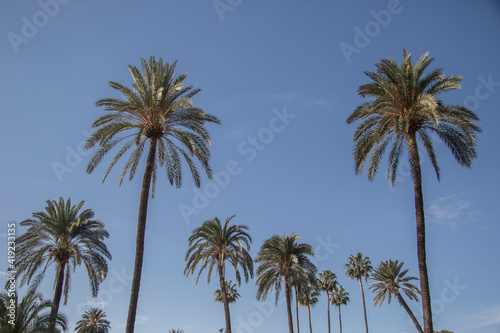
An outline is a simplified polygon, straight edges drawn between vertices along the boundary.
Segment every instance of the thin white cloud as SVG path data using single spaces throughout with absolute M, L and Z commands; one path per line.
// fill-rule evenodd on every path
M 149 317 L 147 316 L 142 315 L 138 315 L 136 318 L 135 324 L 138 325 L 144 324 L 148 322 L 149 321 Z
M 430 222 L 450 225 L 451 227 L 455 228 L 458 223 L 464 223 L 477 221 L 481 213 L 479 210 L 473 210 L 473 204 L 467 194 L 462 192 L 460 193 L 453 194 L 439 198 L 429 203 L 426 211 L 428 215 Z
M 470 322 L 468 328 L 476 328 L 489 326 L 496 325 L 500 325 L 500 304 L 498 306 L 480 311 L 466 318 L 467 322 Z

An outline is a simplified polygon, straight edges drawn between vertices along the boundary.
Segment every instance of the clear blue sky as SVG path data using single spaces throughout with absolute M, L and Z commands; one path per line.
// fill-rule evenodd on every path
M 223 306 L 212 301 L 216 283 L 183 276 L 189 233 L 206 219 L 237 215 L 233 222 L 249 225 L 253 240 L 252 255 L 256 254 L 263 241 L 274 234 L 298 233 L 316 249 L 318 270 L 332 269 L 350 295 L 351 302 L 342 309 L 344 332 L 361 332 L 364 328 L 359 284 L 346 278 L 343 268 L 348 256 L 360 251 L 375 264 L 388 259 L 402 259 L 412 275 L 418 276 L 412 180 L 406 164 L 401 166 L 395 191 L 389 187 L 382 171 L 373 183 L 353 173 L 352 136 L 355 126 L 346 126 L 345 119 L 362 101 L 356 89 L 368 79 L 362 74 L 382 58 L 392 57 L 400 62 L 405 47 L 416 59 L 427 51 L 435 58 L 433 66 L 464 77 L 462 89 L 442 95 L 446 103 L 464 103 L 478 113 L 483 130 L 477 146 L 478 156 L 469 170 L 459 166 L 443 144 L 437 144 L 442 180 L 438 182 L 428 160 L 422 162 L 427 224 L 427 254 L 436 328 L 469 333 L 500 333 L 499 245 L 498 190 L 498 134 L 500 94 L 500 6 L 498 1 L 366 1 L 218 1 L 219 13 L 211 1 L 62 1 L 34 1 L 5 1 L 0 6 L 0 101 L 2 116 L 0 127 L 0 209 L 1 213 L 0 248 L 2 271 L 6 266 L 7 222 L 19 222 L 45 207 L 45 201 L 61 196 L 86 203 L 106 225 L 111 235 L 108 245 L 114 259 L 109 264 L 110 273 L 97 299 L 93 299 L 82 267 L 75 272 L 68 305 L 60 307 L 73 325 L 91 304 L 103 307 L 115 333 L 124 331 L 133 269 L 140 177 L 118 187 L 119 168 L 113 171 L 105 183 L 100 183 L 109 159 L 92 175 L 84 173 L 90 154 L 80 150 L 93 121 L 104 112 L 93 105 L 99 98 L 119 96 L 107 85 L 109 79 L 129 85 L 131 81 L 127 66 L 153 54 L 169 62 L 178 59 L 177 72 L 188 73 L 187 82 L 202 89 L 194 104 L 221 118 L 222 126 L 208 125 L 213 137 L 212 164 L 215 173 L 230 169 L 233 174 L 216 182 L 203 181 L 204 200 L 195 195 L 193 182 L 186 176 L 182 189 L 170 187 L 165 177 L 159 179 L 156 197 L 150 201 L 144 265 L 136 329 L 137 333 L 164 332 L 174 327 L 189 333 L 217 332 L 224 324 Z M 287 332 L 285 305 L 264 309 L 255 302 L 255 280 L 238 289 L 242 297 L 231 307 L 233 332 Z M 403 309 L 395 302 L 374 308 L 372 291 L 366 291 L 371 332 L 414 332 L 414 328 Z M 326 299 L 324 295 L 312 313 L 314 331 L 326 332 Z M 52 298 L 52 272 L 40 288 L 46 298 Z M 302 330 L 307 329 L 307 310 L 301 309 Z M 338 331 L 337 311 L 332 308 L 332 328 Z M 181 213 L 182 206 L 197 209 L 188 216 Z M 421 319 L 420 302 L 410 305 Z M 258 137 L 257 149 L 252 146 L 251 137 Z M 58 175 L 53 166 L 64 167 Z

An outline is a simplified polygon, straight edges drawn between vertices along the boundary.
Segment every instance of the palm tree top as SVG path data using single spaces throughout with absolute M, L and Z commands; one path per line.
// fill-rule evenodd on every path
M 387 298 L 389 305 L 391 301 L 391 296 L 397 292 L 402 291 L 411 300 L 415 300 L 418 302 L 419 289 L 410 282 L 413 280 L 419 280 L 415 277 L 406 275 L 410 269 L 401 270 L 404 262 L 389 260 L 380 263 L 374 270 L 370 278 L 376 281 L 378 281 L 371 284 L 369 288 L 374 290 L 375 294 L 374 301 L 375 305 L 382 305 L 383 301 Z
M 91 308 L 85 312 L 82 316 L 81 320 L 77 322 L 75 329 L 78 333 L 108 333 L 111 327 L 109 321 L 105 319 L 106 315 L 102 309 L 96 308 Z
M 91 126 L 96 129 L 87 140 L 85 148 L 89 149 L 97 145 L 101 147 L 92 157 L 87 167 L 87 173 L 92 173 L 110 150 L 121 144 L 122 148 L 118 152 L 104 175 L 103 182 L 115 164 L 126 152 L 135 147 L 124 167 L 120 180 L 120 185 L 128 172 L 129 180 L 133 179 L 146 144 L 148 140 L 155 140 L 158 153 L 155 157 L 152 177 L 153 181 L 152 195 L 154 196 L 157 168 L 164 168 L 171 185 L 175 184 L 179 188 L 182 182 L 182 171 L 181 160 L 184 159 L 190 168 L 196 186 L 200 187 L 200 176 L 191 157 L 196 157 L 201 163 L 208 177 L 212 178 L 212 171 L 209 165 L 210 153 L 210 135 L 204 125 L 207 122 L 220 123 L 218 118 L 205 112 L 200 108 L 193 106 L 192 99 L 200 90 L 184 84 L 187 74 L 176 75 L 175 70 L 177 60 L 170 64 L 151 56 L 148 61 L 141 57 L 142 73 L 136 66 L 128 65 L 133 80 L 131 88 L 110 80 L 109 86 L 123 94 L 125 99 L 105 98 L 96 102 L 96 106 L 101 107 L 110 112 L 96 120 Z
M 374 99 L 358 106 L 348 118 L 346 123 L 350 124 L 358 120 L 363 120 L 354 134 L 355 147 L 354 152 L 356 174 L 360 174 L 371 150 L 368 172 L 369 179 L 373 180 L 384 152 L 391 145 L 389 158 L 388 176 L 394 187 L 399 157 L 403 153 L 405 142 L 408 137 L 418 134 L 435 170 L 438 180 L 440 176 L 440 171 L 436 158 L 432 136 L 435 135 L 451 149 L 454 157 L 462 166 L 470 167 L 472 159 L 477 156 L 475 147 L 477 140 L 476 136 L 481 130 L 477 124 L 478 118 L 474 112 L 460 105 L 448 105 L 438 98 L 438 95 L 449 90 L 460 89 L 462 77 L 455 75 L 445 76 L 441 67 L 424 74 L 426 70 L 434 59 L 426 53 L 414 64 L 411 59 L 411 54 L 404 50 L 403 60 L 400 67 L 392 58 L 384 59 L 375 65 L 377 69 L 375 72 L 368 71 L 364 73 L 373 81 L 359 86 L 358 93 L 363 98 L 368 97 Z
M 241 286 L 241 280 L 240 267 L 242 268 L 246 283 L 253 274 L 253 262 L 249 252 L 252 239 L 247 231 L 249 228 L 245 225 L 229 225 L 230 221 L 237 215 L 234 215 L 226 219 L 224 226 L 216 216 L 214 219 L 205 221 L 201 226 L 193 230 L 192 234 L 189 238 L 189 248 L 185 256 L 187 263 L 184 271 L 184 275 L 194 274 L 197 264 L 203 261 L 203 264 L 199 271 L 196 282 L 197 283 L 203 270 L 208 267 L 208 278 L 207 282 L 210 283 L 211 274 L 214 267 L 222 266 L 224 274 L 225 272 L 225 261 L 227 261 L 235 268 L 237 284 Z
M 339 306 L 344 305 L 345 305 L 350 301 L 349 294 L 343 287 L 342 285 L 339 285 L 335 291 L 334 291 L 332 296 L 330 299 L 331 305 Z
M 368 257 L 363 257 L 362 253 L 359 252 L 355 255 L 350 255 L 348 258 L 348 263 L 344 265 L 344 269 L 346 269 L 346 275 L 351 279 L 360 279 L 364 276 L 365 280 L 369 277 L 369 275 L 373 268 L 372 269 L 371 263 Z
M 325 270 L 320 273 L 319 274 L 319 278 L 318 282 L 319 286 L 320 289 L 326 291 L 331 292 L 336 289 L 338 283 L 336 274 L 329 270 Z
M 106 278 L 108 268 L 105 260 L 113 258 L 104 242 L 109 236 L 104 223 L 94 218 L 94 212 L 90 209 L 80 210 L 86 202 L 82 201 L 73 206 L 69 197 L 66 201 L 62 197 L 58 200 L 47 200 L 45 211 L 32 213 L 33 218 L 22 221 L 20 225 L 29 229 L 17 239 L 17 254 L 18 260 L 17 275 L 22 275 L 20 286 L 31 283 L 31 289 L 36 289 L 43 279 L 47 268 L 52 264 L 65 265 L 66 271 L 64 294 L 66 304 L 69 290 L 70 266 L 74 270 L 83 263 L 87 269 L 93 297 L 97 296 L 99 284 Z

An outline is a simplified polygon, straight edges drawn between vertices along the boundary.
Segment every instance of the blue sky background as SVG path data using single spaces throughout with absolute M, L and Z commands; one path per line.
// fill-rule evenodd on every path
M 223 306 L 212 301 L 217 283 L 183 276 L 189 233 L 206 219 L 236 215 L 234 222 L 248 225 L 253 238 L 252 255 L 256 254 L 263 241 L 274 234 L 298 233 L 315 248 L 318 270 L 331 269 L 350 295 L 351 302 L 342 309 L 344 332 L 361 332 L 364 328 L 360 290 L 356 281 L 348 280 L 343 269 L 348 255 L 361 252 L 370 258 L 374 266 L 383 260 L 402 259 L 412 275 L 418 276 L 412 179 L 407 164 L 402 163 L 394 191 L 387 183 L 383 167 L 373 183 L 353 173 L 352 136 L 355 127 L 344 122 L 361 100 L 356 89 L 368 80 L 362 71 L 374 70 L 374 63 L 389 56 L 400 62 L 405 47 L 416 60 L 425 52 L 436 58 L 432 67 L 463 76 L 462 89 L 441 96 L 448 103 L 464 104 L 477 112 L 483 130 L 477 146 L 478 156 L 470 170 L 460 167 L 443 144 L 436 143 L 443 179 L 438 182 L 428 159 L 422 158 L 423 180 L 427 222 L 427 253 L 436 329 L 447 329 L 455 332 L 500 333 L 498 186 L 498 134 L 500 91 L 500 5 L 498 1 L 362 1 L 219 1 L 229 7 L 218 12 L 212 1 L 62 1 L 43 10 L 50 1 L 5 1 L 0 6 L 0 103 L 2 114 L 0 125 L 0 207 L 3 228 L 0 232 L 0 262 L 6 268 L 7 222 L 19 222 L 44 209 L 46 200 L 70 197 L 75 204 L 83 199 L 112 234 L 107 243 L 114 259 L 108 264 L 110 273 L 97 299 L 93 300 L 83 267 L 75 271 L 68 305 L 60 308 L 69 317 L 71 330 L 85 309 L 95 305 L 104 308 L 115 332 L 124 331 L 130 292 L 141 176 L 117 186 L 122 164 L 101 184 L 109 158 L 90 176 L 84 172 L 91 153 L 80 150 L 93 121 L 104 112 L 93 105 L 99 98 L 120 97 L 106 84 L 111 80 L 130 85 L 131 79 L 126 66 L 152 54 L 171 62 L 178 58 L 177 73 L 189 73 L 186 82 L 203 89 L 193 102 L 221 119 L 222 126 L 208 125 L 212 136 L 212 166 L 216 174 L 231 167 L 237 171 L 220 185 L 205 178 L 200 189 L 207 200 L 195 202 L 194 182 L 186 175 L 182 189 L 172 188 L 164 176 L 159 179 L 155 198 L 150 201 L 143 272 L 136 328 L 137 333 L 162 332 L 181 327 L 187 333 L 217 332 L 224 324 Z M 288 332 L 285 305 L 273 307 L 255 302 L 256 285 L 254 280 L 238 288 L 241 297 L 231 308 L 233 332 Z M 371 332 L 414 332 L 414 327 L 397 301 L 377 309 L 372 304 L 373 292 L 366 290 L 368 318 Z M 311 313 L 315 332 L 326 332 L 326 295 Z M 40 289 L 51 300 L 54 275 L 50 271 Z M 261 136 L 259 150 L 250 151 L 250 138 Z M 307 330 L 307 311 L 301 308 L 301 330 Z M 337 310 L 332 308 L 332 329 L 338 331 Z M 183 217 L 180 207 L 196 208 L 196 213 Z M 358 48 L 346 57 L 340 45 Z M 420 303 L 411 303 L 412 310 L 421 318 Z M 285 112 L 290 116 L 285 123 L 273 118 Z M 58 176 L 53 166 L 66 167 Z M 272 124 L 279 126 L 280 132 L 270 131 Z M 356 34 L 368 30 L 364 39 Z M 390 17 L 379 14 L 390 9 Z M 226 279 L 235 279 L 230 271 Z

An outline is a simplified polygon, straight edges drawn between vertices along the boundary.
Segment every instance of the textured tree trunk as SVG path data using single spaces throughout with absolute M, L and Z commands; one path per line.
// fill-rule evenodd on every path
M 310 311 L 310 307 L 311 306 L 307 305 L 308 316 L 309 320 L 310 333 L 314 332 L 312 330 L 311 314 Z
M 53 306 L 51 310 L 49 318 L 50 318 L 48 328 L 48 332 L 55 332 L 55 323 L 56 325 L 58 311 L 61 298 L 63 289 L 63 284 L 65 275 L 64 271 L 66 263 L 61 263 L 63 264 L 59 264 L 58 271 L 56 277 L 56 286 L 54 294 L 53 302 Z
M 293 322 L 291 306 L 291 292 L 289 284 L 287 279 L 285 276 L 285 282 L 284 280 L 285 286 L 285 294 L 287 307 L 287 311 L 289 328 L 289 333 L 294 333 L 293 328 Z
M 360 276 L 358 279 L 360 285 L 362 296 L 363 303 L 364 315 L 365 325 L 366 329 L 366 333 L 368 333 L 368 326 L 367 319 L 366 308 L 364 292 L 362 282 L 362 280 Z
M 326 290 L 327 296 L 327 311 L 328 327 L 328 333 L 331 333 L 330 320 L 330 303 L 329 292 L 330 291 Z
M 430 289 L 428 279 L 426 259 L 425 228 L 424 206 L 422 188 L 422 180 L 419 156 L 417 145 L 416 134 L 412 133 L 407 135 L 408 148 L 410 155 L 411 166 L 413 175 L 414 187 L 416 223 L 417 235 L 417 251 L 420 281 L 422 304 L 423 311 L 424 329 L 425 333 L 433 333 L 433 327 L 431 305 Z
M 297 288 L 298 287 L 294 286 L 295 293 L 295 297 L 296 313 L 297 331 L 297 333 L 300 333 L 299 319 L 299 315 L 298 296 Z
M 135 321 L 137 309 L 142 271 L 144 251 L 145 233 L 146 227 L 147 211 L 151 180 L 154 163 L 155 160 L 157 139 L 151 137 L 148 156 L 144 173 L 139 207 L 138 220 L 136 243 L 136 253 L 135 257 L 134 270 L 128 314 L 126 326 L 126 333 L 133 333 L 134 331 Z
M 225 283 L 224 274 L 222 266 L 219 266 L 218 269 L 220 284 L 221 296 L 224 306 L 226 325 L 225 333 L 231 333 L 231 324 L 229 306 L 227 295 L 227 293 Z
M 424 333 L 418 321 L 405 301 L 399 292 L 396 289 L 395 293 L 397 298 L 399 302 L 407 312 L 410 317 L 415 325 L 419 333 Z
M 341 311 L 340 306 L 341 308 L 340 304 L 338 307 L 339 313 L 339 317 L 340 329 L 340 333 L 342 333 L 342 326 L 341 315 Z

